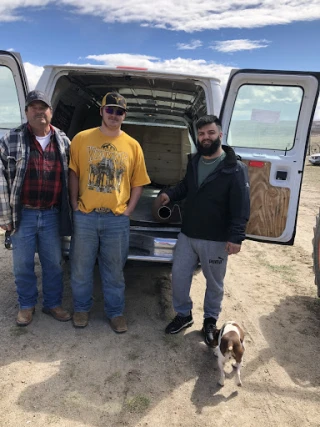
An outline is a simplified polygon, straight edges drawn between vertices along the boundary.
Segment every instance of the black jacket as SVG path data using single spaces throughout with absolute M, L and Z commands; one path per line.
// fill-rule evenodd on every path
M 186 199 L 183 209 L 182 227 L 180 231 L 187 236 L 193 238 L 215 241 L 227 241 L 240 244 L 245 238 L 245 230 L 250 214 L 250 199 L 248 173 L 246 165 L 237 160 L 234 150 L 227 146 L 221 146 L 226 153 L 226 156 L 213 173 L 209 175 L 199 187 L 198 184 L 198 163 L 200 158 L 200 154 L 188 155 L 189 160 L 185 177 L 178 185 L 173 188 L 164 190 L 168 195 L 172 201 L 176 201 Z

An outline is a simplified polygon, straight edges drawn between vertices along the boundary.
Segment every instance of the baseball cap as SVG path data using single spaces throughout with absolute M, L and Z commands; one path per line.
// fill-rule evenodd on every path
M 102 108 L 104 106 L 112 106 L 121 108 L 127 111 L 127 104 L 125 98 L 117 92 L 108 92 L 103 98 L 101 104 Z
M 35 101 L 41 101 L 48 105 L 48 107 L 52 108 L 51 103 L 49 99 L 46 94 L 42 92 L 37 90 L 32 90 L 34 91 L 29 92 L 26 98 L 25 105 L 25 107 L 28 107 L 29 104 Z

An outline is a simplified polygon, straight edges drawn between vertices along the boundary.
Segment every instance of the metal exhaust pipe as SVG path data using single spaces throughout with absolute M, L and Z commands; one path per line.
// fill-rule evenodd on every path
M 173 223 L 177 223 L 181 222 L 181 215 L 180 208 L 178 204 L 169 203 L 168 205 L 161 205 L 161 203 L 159 197 L 157 197 L 154 201 L 152 208 L 152 213 L 155 220 L 159 222 L 166 223 L 172 222 Z
M 163 206 L 158 209 L 158 216 L 163 220 L 169 220 L 172 214 L 172 210 L 167 206 Z

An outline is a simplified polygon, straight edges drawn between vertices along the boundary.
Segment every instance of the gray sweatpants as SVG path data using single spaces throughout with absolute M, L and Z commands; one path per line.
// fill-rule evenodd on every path
M 204 301 L 204 318 L 211 317 L 218 319 L 220 313 L 224 290 L 223 281 L 225 276 L 228 256 L 226 249 L 226 242 L 221 242 L 190 238 L 180 232 L 174 253 L 172 272 L 172 280 L 173 306 L 177 314 L 181 316 L 188 316 L 193 306 L 190 296 L 190 291 L 193 274 L 200 260 L 203 273 L 206 279 L 206 289 Z

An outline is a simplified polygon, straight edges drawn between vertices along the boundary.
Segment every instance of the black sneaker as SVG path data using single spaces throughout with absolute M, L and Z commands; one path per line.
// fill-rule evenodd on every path
M 177 315 L 169 324 L 166 328 L 165 331 L 166 334 L 175 334 L 179 332 L 183 329 L 189 327 L 195 322 L 193 322 L 192 313 L 188 316 L 184 317 Z
M 210 318 L 205 318 L 204 321 L 202 331 L 204 335 L 204 339 L 205 343 L 209 346 L 212 346 L 214 339 L 214 335 L 217 328 L 216 327 L 216 319 L 209 317 Z

